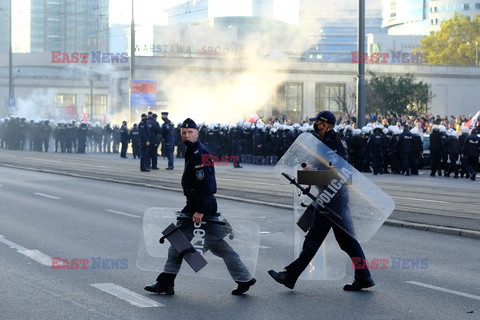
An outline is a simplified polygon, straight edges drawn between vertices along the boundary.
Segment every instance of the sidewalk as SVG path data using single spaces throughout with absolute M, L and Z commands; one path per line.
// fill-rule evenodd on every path
M 384 224 L 470 237 L 480 239 L 480 207 L 477 203 L 480 190 L 480 182 L 462 181 L 445 178 L 431 178 L 425 170 L 419 177 L 406 177 L 395 175 L 372 176 L 370 173 L 365 175 L 393 198 L 397 207 Z M 118 154 L 73 154 L 25 152 L 0 149 L 0 166 L 24 169 L 127 184 L 181 192 L 180 180 L 183 172 L 183 159 L 175 159 L 175 168 L 172 172 L 164 170 L 167 165 L 166 160 L 159 157 L 159 171 L 139 172 L 139 160 L 120 158 Z M 272 166 L 251 165 L 247 164 L 240 169 L 229 166 L 216 166 L 217 190 L 216 197 L 289 209 L 293 208 L 292 199 L 292 187 L 281 182 L 274 174 Z

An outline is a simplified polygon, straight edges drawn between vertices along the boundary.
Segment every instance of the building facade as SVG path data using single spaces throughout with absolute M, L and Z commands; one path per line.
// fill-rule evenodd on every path
M 382 26 L 388 29 L 388 35 L 427 35 L 440 30 L 440 24 L 444 21 L 449 19 L 456 13 L 464 15 L 470 18 L 480 14 L 480 1 L 455 0 L 383 0 L 383 21 Z
M 91 62 L 81 65 L 51 64 L 51 54 L 14 54 L 15 69 L 21 70 L 21 76 L 15 79 L 15 95 L 18 115 L 34 118 L 77 114 L 79 118 L 85 113 L 88 119 L 103 120 L 106 115 L 111 119 L 137 121 L 140 114 L 150 109 L 158 112 L 167 109 L 175 122 L 189 116 L 208 123 L 224 121 L 231 123 L 247 119 L 255 112 L 260 115 L 286 116 L 290 120 L 299 121 L 326 109 L 338 114 L 342 112 L 338 98 L 346 97 L 346 103 L 354 109 L 355 103 L 350 94 L 355 88 L 356 63 L 336 63 L 266 60 L 253 61 L 240 57 L 227 59 L 216 56 L 189 58 L 181 57 L 136 57 L 136 79 L 156 80 L 156 106 L 133 109 L 129 107 L 129 63 L 104 63 L 95 65 Z M 467 115 L 478 111 L 480 98 L 480 73 L 477 68 L 402 64 L 367 64 L 367 69 L 379 75 L 413 73 L 416 79 L 430 85 L 433 96 L 429 111 L 436 115 Z M 8 93 L 8 67 L 5 63 L 5 56 L 1 56 L 0 75 L 0 96 L 3 102 L 0 108 L 0 118 L 8 115 L 7 101 Z
M 88 52 L 95 50 L 105 52 L 109 52 L 109 0 L 91 0 L 79 1 L 57 0 L 53 1 L 49 0 L 31 0 L 31 43 L 30 48 L 31 52 L 48 52 L 56 50 L 64 52 Z

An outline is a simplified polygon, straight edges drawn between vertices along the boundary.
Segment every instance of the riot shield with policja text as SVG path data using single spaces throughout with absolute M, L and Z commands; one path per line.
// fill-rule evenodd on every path
M 143 221 L 143 235 L 137 257 L 137 264 L 139 268 L 146 270 L 157 271 L 178 274 L 183 274 L 222 279 L 233 279 L 237 281 L 248 281 L 255 275 L 260 239 L 260 227 L 255 223 L 248 220 L 236 220 L 223 217 L 215 217 L 203 216 L 207 222 L 199 223 L 193 223 L 191 216 L 182 214 L 171 208 L 150 208 L 145 211 Z M 167 240 L 162 244 L 158 242 L 162 237 Z M 183 265 L 182 260 L 186 260 L 189 265 Z M 192 250 L 182 245 L 188 245 Z

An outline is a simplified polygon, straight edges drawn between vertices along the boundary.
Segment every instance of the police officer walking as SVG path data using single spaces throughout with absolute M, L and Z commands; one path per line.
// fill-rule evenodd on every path
M 126 120 L 125 122 L 124 120 L 121 127 L 119 130 L 120 135 L 121 147 L 120 157 L 123 158 L 127 158 L 126 154 L 128 146 L 129 140 L 129 133 Z
M 463 154 L 466 159 L 465 161 L 466 165 L 467 174 L 466 178 L 470 178 L 473 182 L 476 178 L 477 169 L 479 164 L 480 148 L 480 139 L 477 134 L 479 129 L 477 128 L 472 130 L 470 134 L 465 139 L 463 150 Z
M 153 170 L 157 170 L 159 169 L 157 164 L 158 160 L 158 155 L 159 137 L 161 133 L 161 130 L 158 122 L 157 121 L 157 114 L 152 114 L 150 119 L 147 120 L 148 130 L 149 128 L 150 134 L 150 140 L 149 153 L 150 157 L 149 164 L 151 163 L 151 169 Z
M 206 148 L 199 140 L 199 132 L 195 123 L 192 119 L 188 118 L 182 123 L 181 132 L 181 138 L 186 147 L 185 162 L 185 168 L 183 173 L 181 182 L 184 193 L 186 197 L 186 206 L 182 209 L 182 213 L 191 217 L 194 223 L 201 223 L 204 216 L 214 217 L 218 216 L 216 199 L 214 195 L 216 192 L 216 181 L 214 168 L 210 153 Z M 231 275 L 244 280 L 240 281 L 236 281 L 238 285 L 237 289 L 232 291 L 232 295 L 239 295 L 248 291 L 251 286 L 255 284 L 256 279 L 252 278 L 248 270 L 242 262 L 239 257 L 228 244 L 225 240 L 221 239 L 209 240 L 206 238 L 205 246 L 215 255 L 221 257 L 224 261 Z M 175 249 L 170 248 L 167 261 L 163 272 L 156 278 L 157 283 L 145 286 L 145 290 L 156 293 L 174 294 L 174 281 L 182 263 L 182 258 Z M 204 163 L 207 158 L 209 163 Z
M 365 255 L 358 241 L 343 229 L 334 223 L 322 213 L 315 210 L 312 223 L 305 237 L 301 253 L 298 258 L 286 267 L 284 271 L 280 272 L 269 270 L 268 272 L 273 279 L 279 283 L 284 285 L 288 288 L 293 289 L 298 278 L 314 257 L 330 230 L 333 229 L 334 235 L 341 249 L 349 255 L 353 262 L 357 259 L 365 260 Z M 316 117 L 308 119 L 314 122 L 314 131 L 321 137 L 321 141 L 332 150 L 341 157 L 345 159 L 346 150 L 340 138 L 334 130 L 336 119 L 334 115 L 329 111 L 321 111 Z M 343 289 L 347 291 L 358 291 L 362 289 L 371 287 L 375 285 L 372 279 L 368 268 L 355 269 L 355 279 L 353 283 L 345 285 Z M 350 219 L 349 213 L 345 211 L 348 194 L 346 188 L 341 188 L 335 197 L 333 197 L 329 205 L 333 209 L 338 212 L 342 212 L 343 219 Z M 352 229 L 349 233 L 353 233 Z
M 134 123 L 133 126 L 134 127 L 130 130 L 129 137 L 131 139 L 132 145 L 132 149 L 133 159 L 139 158 L 141 157 L 140 146 L 140 142 L 139 131 L 136 123 Z
M 164 122 L 161 129 L 162 133 L 162 152 L 163 156 L 167 156 L 168 160 L 168 166 L 165 170 L 173 170 L 174 166 L 173 152 L 174 144 L 174 126 L 172 122 L 168 118 L 168 112 L 162 112 L 161 115 L 162 119 Z
M 140 159 L 140 171 L 145 172 L 150 172 L 150 159 L 149 152 L 150 142 L 151 136 L 150 138 L 150 133 L 147 122 L 147 117 L 146 113 L 141 115 L 141 120 L 138 126 L 140 141 L 141 154 Z

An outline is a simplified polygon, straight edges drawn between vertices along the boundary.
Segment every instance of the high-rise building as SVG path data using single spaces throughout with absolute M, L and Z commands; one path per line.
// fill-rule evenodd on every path
M 470 2 L 463 0 L 383 0 L 383 27 L 388 28 L 388 34 L 393 35 L 428 35 L 433 32 L 439 31 L 442 22 L 451 18 L 456 12 L 471 18 L 475 15 L 480 15 L 480 1 Z
M 200 0 L 196 1 L 189 1 L 173 7 L 167 10 L 168 20 L 168 25 L 205 24 L 213 25 L 215 18 L 224 17 L 250 17 L 265 18 L 292 24 L 298 24 L 298 20 L 299 0 Z
M 58 0 L 31 0 L 31 52 L 46 52 L 56 50 L 71 52 L 89 52 L 93 50 L 105 52 L 109 52 L 109 0 L 84 0 L 80 1 Z
M 348 62 L 352 61 L 352 51 L 358 51 L 358 9 L 354 4 L 352 7 L 352 1 L 330 0 L 322 1 L 321 7 L 316 0 L 302 0 L 300 3 L 300 20 L 301 28 L 308 34 L 311 40 L 312 46 L 304 55 L 304 60 L 313 61 Z M 386 30 L 381 27 L 382 19 L 381 2 L 377 0 L 369 2 L 366 7 L 365 22 L 365 30 L 366 34 L 370 33 L 377 34 L 386 34 Z
M 9 45 L 10 43 L 9 38 L 9 34 L 8 29 L 9 31 L 10 15 L 10 1 L 8 0 L 1 0 L 0 3 L 0 30 L 4 30 L 0 34 L 0 52 L 4 53 L 8 52 Z

